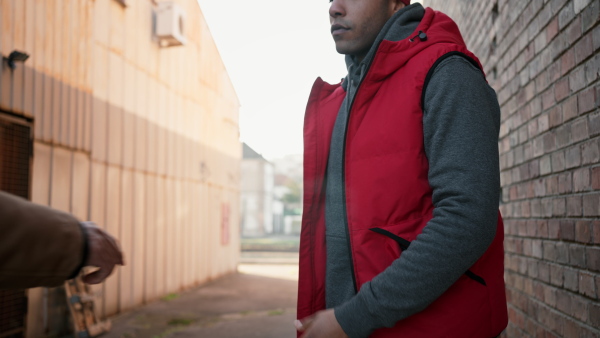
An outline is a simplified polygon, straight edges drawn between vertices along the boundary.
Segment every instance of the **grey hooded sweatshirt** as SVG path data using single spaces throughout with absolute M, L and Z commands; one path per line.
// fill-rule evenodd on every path
M 500 110 L 495 92 L 487 83 L 481 71 L 461 56 L 452 56 L 438 64 L 428 85 L 424 100 L 423 126 L 425 151 L 429 162 L 428 178 L 433 191 L 434 215 L 422 232 L 394 263 L 371 281 L 364 284 L 358 293 L 355 289 L 349 245 L 343 175 L 343 160 L 346 127 L 349 117 L 351 105 L 381 40 L 399 41 L 412 35 L 426 12 L 420 4 L 413 4 L 402 9 L 393 15 L 380 32 L 373 46 L 361 63 L 356 64 L 352 56 L 346 55 L 348 74 L 342 84 L 346 94 L 335 123 L 331 141 L 326 180 L 326 235 L 327 257 L 326 280 L 326 307 L 333 308 L 339 323 L 349 337 L 366 337 L 377 328 L 393 327 L 397 321 L 404 319 L 424 309 L 442 294 L 483 255 L 495 237 L 500 188 L 499 171 L 498 137 L 500 121 Z

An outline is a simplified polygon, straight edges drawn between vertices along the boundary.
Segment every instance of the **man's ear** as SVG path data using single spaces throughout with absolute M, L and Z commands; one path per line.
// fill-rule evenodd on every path
M 391 8 L 393 12 L 394 13 L 403 8 L 406 6 L 402 0 L 391 0 L 390 3 Z

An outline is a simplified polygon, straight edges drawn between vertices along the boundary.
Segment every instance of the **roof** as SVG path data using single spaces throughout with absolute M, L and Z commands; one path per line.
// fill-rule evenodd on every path
M 245 143 L 243 143 L 243 159 L 261 159 L 265 160 L 263 156 L 257 152 Z

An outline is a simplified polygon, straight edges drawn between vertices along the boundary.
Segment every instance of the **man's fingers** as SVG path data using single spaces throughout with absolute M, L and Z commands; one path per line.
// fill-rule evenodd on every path
M 110 258 L 109 262 L 113 264 L 117 264 L 124 265 L 123 262 L 123 257 L 122 252 L 114 239 L 108 236 L 104 236 L 104 246 L 106 253 L 105 255 Z
M 111 253 L 111 256 L 116 264 L 124 265 L 123 257 L 122 252 L 118 243 L 114 237 L 113 237 L 109 234 L 103 231 L 101 233 L 106 251 Z
M 299 320 L 295 320 L 294 324 L 297 330 L 301 332 L 303 332 L 307 330 L 311 325 L 313 323 L 314 317 L 315 316 L 310 316 Z
M 112 267 L 108 269 L 104 268 L 101 268 L 98 270 L 92 273 L 85 275 L 82 279 L 84 283 L 91 284 L 98 284 L 105 280 L 112 273 L 113 269 L 113 267 Z

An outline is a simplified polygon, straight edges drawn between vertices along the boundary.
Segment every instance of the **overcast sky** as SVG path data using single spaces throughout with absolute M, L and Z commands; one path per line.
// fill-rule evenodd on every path
M 284 155 L 302 153 L 302 130 L 305 105 L 313 82 L 319 75 L 329 82 L 337 82 L 347 74 L 343 56 L 336 53 L 333 41 L 329 33 L 328 0 L 293 1 L 271 0 L 230 0 L 226 1 L 210 0 L 198 0 L 241 103 L 240 114 L 240 126 L 241 140 L 269 159 L 280 157 Z

